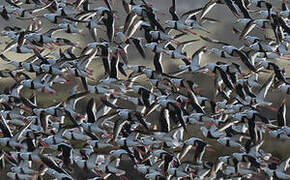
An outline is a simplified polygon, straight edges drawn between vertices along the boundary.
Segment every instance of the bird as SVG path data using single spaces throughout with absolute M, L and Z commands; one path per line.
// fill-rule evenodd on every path
M 99 1 L 81 0 L 72 0 L 65 2 L 57 0 L 5 0 L 0 6 L 0 15 L 6 21 L 0 34 L 1 38 L 0 43 L 5 46 L 0 55 L 1 62 L 0 78 L 3 82 L 0 95 L 0 170 L 3 178 L 18 179 L 41 179 L 48 176 L 53 179 L 106 179 L 117 177 L 121 179 L 220 179 L 265 178 L 289 179 L 289 155 L 282 152 L 290 137 L 290 131 L 286 109 L 290 89 L 287 62 L 289 58 L 288 45 L 290 41 L 289 20 L 289 12 L 286 0 L 276 3 L 260 0 L 207 0 L 194 8 L 188 6 L 185 11 L 179 1 L 172 0 L 162 6 L 165 10 L 146 0 Z M 222 9 L 230 13 L 223 13 L 218 17 L 214 17 L 213 11 Z M 223 28 L 222 37 L 215 31 Z

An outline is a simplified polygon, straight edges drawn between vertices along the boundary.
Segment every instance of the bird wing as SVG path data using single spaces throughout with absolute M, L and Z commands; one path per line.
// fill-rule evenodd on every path
M 284 99 L 280 107 L 279 108 L 278 112 L 277 113 L 278 126 L 283 127 L 281 126 L 286 126 L 287 122 L 286 115 L 286 103 L 285 99 Z
M 273 82 L 275 76 L 273 75 L 271 75 L 268 80 L 264 83 L 259 92 L 257 96 L 257 99 L 261 100 L 265 100 L 264 99 L 266 96 L 268 92 L 268 91 L 270 88 Z
M 169 13 L 171 14 L 172 20 L 177 21 L 179 20 L 179 18 L 176 12 L 176 0 L 172 0 L 172 5 L 169 9 Z
M 112 0 L 104 0 L 105 3 L 109 10 L 112 11 L 112 2 L 111 4 Z
M 145 117 L 148 117 L 149 113 L 150 114 L 157 109 L 157 108 L 161 105 L 156 102 L 155 102 L 151 104 L 149 108 L 146 108 L 146 110 L 144 114 Z
M 81 77 L 81 81 L 83 86 L 86 91 L 88 91 L 88 85 L 87 78 L 85 77 Z
M 126 34 L 129 28 L 133 23 L 137 17 L 137 14 L 133 12 L 132 12 L 127 15 L 123 29 L 123 33 Z
M 238 121 L 235 121 L 228 123 L 217 130 L 220 132 L 222 132 L 236 123 L 240 122 Z
M 144 50 L 141 40 L 137 38 L 132 38 L 132 41 L 138 51 L 143 58 L 146 58 L 145 50 Z
M 247 8 L 246 8 L 244 0 L 233 0 L 236 5 L 238 6 L 244 17 L 244 18 L 248 18 L 251 19 L 251 17 Z
M 55 1 L 51 1 L 51 2 L 46 4 L 46 5 L 39 7 L 32 8 L 28 9 L 25 10 L 28 11 L 32 13 L 36 13 L 45 9 L 51 6 L 54 2 Z
M 281 163 L 280 164 L 278 167 L 278 170 L 283 172 L 287 170 L 289 167 L 290 160 L 290 156 L 288 157 L 286 158 L 288 159 L 286 159 Z
M 195 66 L 200 66 L 200 61 L 202 52 L 206 49 L 206 46 L 204 46 L 202 47 L 195 52 L 192 56 L 191 60 L 191 64 Z
M 110 10 L 107 14 L 107 19 L 104 18 L 102 19 L 105 25 L 106 25 L 108 40 L 109 38 L 109 42 L 112 42 L 114 36 L 115 30 L 114 26 L 115 22 L 114 16 L 112 12 Z
M 88 103 L 87 106 L 86 110 L 87 112 L 88 121 L 89 123 L 93 123 L 96 122 L 96 104 L 94 98 L 91 98 Z
M 97 29 L 95 28 L 93 28 L 89 30 L 89 32 L 94 41 L 97 41 L 98 33 L 97 34 Z
M 205 112 L 200 105 L 196 96 L 194 92 L 190 90 L 187 91 L 187 92 L 189 99 L 190 97 L 191 102 L 198 113 L 202 113 L 205 114 Z
M 43 111 L 40 113 L 40 122 L 41 126 L 43 129 L 46 134 L 47 127 L 48 125 L 48 121 L 49 115 L 45 113 L 47 112 Z
M 135 139 L 136 141 L 139 135 L 139 133 L 137 132 L 131 132 L 129 136 L 126 138 L 129 140 L 133 140 L 134 141 Z
M 40 154 L 39 155 L 39 156 L 42 162 L 47 166 L 52 169 L 53 169 L 59 173 L 63 173 L 67 175 L 69 175 L 66 171 L 57 164 L 53 159 L 46 155 Z
M 10 137 L 11 138 L 13 136 L 11 131 L 8 125 L 5 120 L 4 121 L 2 114 L 0 117 L 0 128 L 5 138 L 6 137 Z
M 194 42 L 199 41 L 199 39 L 197 39 L 193 40 L 185 41 L 181 43 L 177 46 L 176 51 L 182 54 L 183 52 L 185 47 L 193 43 Z
M 123 127 L 127 122 L 128 124 L 128 121 L 123 121 L 120 119 L 119 119 L 115 122 L 113 130 L 113 139 L 116 140 L 116 139 L 119 135 L 119 134 L 121 131 Z
M 170 132 L 170 123 L 169 110 L 165 108 L 162 108 L 161 113 L 159 118 L 160 128 L 161 128 L 160 131 L 163 132 Z
M 147 9 L 146 12 L 146 14 L 150 22 L 150 24 L 151 24 L 157 27 L 157 29 L 163 32 L 165 32 L 165 31 L 161 24 L 158 22 L 156 14 L 154 13 L 152 9 Z
M 155 53 L 153 61 L 155 69 L 156 72 L 163 73 L 163 69 L 162 62 L 161 63 L 162 59 L 162 53 Z
M 77 101 L 83 98 L 88 94 L 90 93 L 87 91 L 83 91 L 85 92 L 78 93 L 68 97 L 66 101 L 65 106 L 70 109 L 73 110 L 75 109 L 75 105 Z
M 210 0 L 212 1 L 208 1 L 204 6 L 202 9 L 201 16 L 200 14 L 200 19 L 203 19 L 210 11 L 213 7 L 217 4 L 215 0 Z
M 126 13 L 130 13 L 131 11 L 131 5 L 130 4 L 125 1 L 127 0 L 122 0 L 122 4 L 126 12 Z
M 238 55 L 243 63 L 248 67 L 248 69 L 254 72 L 257 72 L 257 70 L 253 63 L 252 63 L 251 59 L 249 59 L 245 53 L 239 50 L 234 50 L 233 53 Z
M 225 3 L 229 9 L 230 9 L 234 16 L 237 16 L 235 17 L 239 18 L 239 14 L 237 10 L 234 5 L 232 0 L 224 0 L 225 2 Z
M 79 58 L 79 62 L 78 63 L 77 68 L 81 70 L 85 70 L 87 67 L 88 69 L 88 67 L 91 62 L 95 57 L 97 53 L 97 51 L 95 48 L 92 53 L 91 53 L 86 56 L 82 56 L 82 58 Z M 73 54 L 73 52 L 70 53 Z M 70 51 L 72 51 L 71 49 Z
M 240 39 L 242 39 L 246 36 L 254 29 L 256 25 L 253 20 L 252 20 L 248 22 L 242 31 L 240 35 Z
M 179 158 L 181 161 L 192 148 L 192 145 L 184 145 L 182 148 L 182 150 L 179 156 Z
M 11 0 L 5 0 L 7 3 L 14 7 L 19 8 L 20 8 L 17 4 L 13 3 L 15 2 Z
M 12 139 L 16 141 L 20 141 L 19 140 L 23 134 L 26 129 L 29 128 L 29 127 L 32 123 L 34 121 L 30 121 L 28 124 L 21 129 L 14 135 Z
M 126 38 L 128 39 L 134 35 L 137 30 L 144 21 L 143 20 L 139 20 L 136 22 L 131 24 L 128 28 L 128 30 L 126 34 Z
M 288 9 L 287 3 L 288 4 L 286 0 L 283 0 L 281 7 L 282 12 L 283 11 L 287 11 Z
M 187 20 L 192 18 L 192 17 L 197 15 L 198 14 L 202 12 L 203 8 L 196 8 L 198 9 L 190 10 L 186 12 L 181 15 L 180 21 L 183 22 L 187 21 Z
M 112 57 L 111 60 L 110 65 L 111 69 L 110 74 L 110 78 L 113 78 L 118 79 L 118 69 L 119 57 L 117 53 L 116 57 Z M 124 61 L 125 64 L 127 64 L 129 63 Z
M 200 36 L 201 39 L 208 42 L 218 44 L 229 46 L 230 44 L 223 42 L 218 40 L 203 36 Z

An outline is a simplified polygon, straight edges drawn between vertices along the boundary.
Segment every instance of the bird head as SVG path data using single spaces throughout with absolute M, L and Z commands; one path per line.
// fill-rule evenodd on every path
M 155 47 L 156 45 L 157 47 L 157 43 L 155 42 L 151 42 L 153 43 L 148 43 L 144 45 L 146 48 L 149 48 L 153 50 Z
M 167 20 L 164 22 L 171 27 L 174 27 L 176 22 L 177 21 Z

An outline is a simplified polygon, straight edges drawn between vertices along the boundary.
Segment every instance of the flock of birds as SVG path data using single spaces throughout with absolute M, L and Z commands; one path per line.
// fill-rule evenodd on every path
M 168 13 L 160 12 L 145 0 L 121 0 L 127 17 L 120 18 L 113 1 L 104 0 L 104 7 L 91 8 L 96 2 L 92 0 L 78 0 L 68 3 L 58 0 L 7 0 L 0 7 L 0 16 L 8 22 L 15 18 L 30 24 L 25 28 L 10 26 L 5 27 L 1 34 L 10 39 L 0 57 L 2 62 L 13 65 L 14 69 L 1 69 L 0 74 L 1 78 L 13 79 L 14 85 L 5 89 L 0 96 L 1 109 L 0 124 L 0 169 L 9 169 L 7 176 L 12 179 L 22 180 L 55 178 L 61 180 L 72 180 L 74 172 L 83 171 L 90 180 L 107 179 L 113 176 L 123 179 L 132 179 L 120 165 L 120 161 L 127 161 L 129 171 L 135 169 L 146 179 L 221 179 L 264 178 L 290 179 L 290 174 L 287 174 L 290 158 L 278 159 L 262 149 L 266 134 L 286 143 L 290 140 L 290 129 L 286 120 L 286 108 L 287 96 L 290 92 L 289 78 L 276 62 L 289 60 L 288 44 L 290 40 L 289 11 L 287 1 L 283 1 L 281 10 L 265 0 L 209 0 L 202 7 L 179 14 L 176 11 L 176 0 L 170 1 L 171 5 L 169 9 L 170 19 L 163 22 L 157 17 Z M 211 10 L 225 5 L 236 19 L 233 23 L 233 32 L 244 45 L 240 47 L 212 38 L 208 26 L 211 22 L 218 26 L 222 20 L 209 17 Z M 79 87 L 70 90 L 70 95 L 65 100 L 48 107 L 37 104 L 36 95 L 44 93 L 54 94 L 59 93 L 54 84 L 65 87 L 73 81 L 79 82 Z M 205 98 L 194 80 L 183 76 L 191 77 L 206 74 L 212 77 L 212 95 Z M 69 39 L 52 36 L 57 30 L 74 35 L 89 32 L 92 42 L 83 47 Z M 152 51 L 154 69 L 140 65 L 133 65 L 128 46 L 132 46 L 145 60 L 150 57 L 146 51 Z M 207 141 L 223 145 L 225 149 L 230 149 L 233 153 L 227 156 L 220 156 L 211 162 L 203 155 L 210 151 L 215 151 L 215 146 Z M 265 98 L 272 89 L 285 97 L 277 110 Z M 90 66 L 93 61 L 102 61 L 105 74 L 100 79 L 96 79 Z M 193 46 L 196 42 L 212 45 L 216 48 L 202 46 L 190 57 L 184 48 L 189 45 Z M 176 72 L 164 72 L 165 58 L 169 61 L 182 63 Z M 9 58 L 4 54 L 10 50 L 18 55 L 29 53 L 30 57 L 20 62 Z M 213 54 L 224 60 L 213 63 L 202 63 L 203 54 Z M 84 113 L 77 108 L 78 101 L 89 97 Z M 278 116 L 274 120 L 266 117 L 261 113 L 264 109 L 275 112 Z M 191 128 L 199 129 L 203 137 L 196 137 Z M 123 22 L 124 26 L 116 27 L 116 21 Z M 272 37 L 266 36 L 266 30 L 271 31 Z M 23 96 L 25 90 L 30 96 Z

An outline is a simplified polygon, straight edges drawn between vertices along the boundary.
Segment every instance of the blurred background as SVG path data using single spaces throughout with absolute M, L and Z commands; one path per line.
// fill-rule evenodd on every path
M 199 35 L 207 36 L 216 39 L 229 43 L 237 47 L 242 46 L 245 42 L 239 40 L 239 37 L 232 32 L 233 23 L 236 19 L 228 8 L 223 5 L 216 5 L 207 16 L 213 18 L 220 20 L 221 22 L 205 24 L 211 33 L 205 33 L 197 30 Z M 55 87 L 58 91 L 57 95 L 53 96 L 41 93 L 37 94 L 37 99 L 40 106 L 46 107 L 60 101 L 63 101 L 68 95 L 68 91 L 80 82 L 76 81 L 67 86 L 57 85 Z M 282 159 L 286 157 L 290 154 L 289 141 L 285 141 L 277 140 L 266 136 L 266 140 L 262 148 L 267 152 L 271 153 L 275 156 Z M 185 74 L 185 78 L 193 80 L 200 85 L 202 95 L 210 98 L 212 93 L 213 78 L 205 75 L 195 74 Z M 152 59 L 153 57 L 150 50 L 146 50 L 147 59 L 142 59 L 133 47 L 128 47 L 129 59 L 129 63 L 132 64 L 146 65 L 148 67 L 154 68 Z M 157 13 L 160 19 L 161 24 L 164 25 L 164 21 L 170 18 L 168 10 L 171 5 L 171 0 L 149 0 L 157 10 Z M 208 1 L 202 0 L 176 0 L 177 4 L 177 14 L 181 14 L 187 11 L 201 7 Z M 92 42 L 92 38 L 88 34 L 85 29 L 82 35 L 70 34 L 58 32 L 53 35 L 55 37 L 64 37 L 78 43 L 83 47 Z M 287 103 L 287 118 L 290 119 L 290 104 L 289 97 L 282 94 L 276 90 L 272 90 L 267 96 L 267 100 L 273 102 L 273 107 L 278 108 L 282 100 L 286 97 Z M 217 156 L 230 155 L 233 151 L 220 145 L 216 145 L 214 141 L 207 141 L 214 145 L 216 151 L 206 153 L 204 159 L 215 161 Z M 29 25 L 30 21 L 23 21 L 13 17 L 6 21 L 0 17 L 0 31 L 7 26 L 17 26 L 25 28 Z M 114 9 L 116 9 L 116 14 L 119 19 L 116 22 L 116 28 L 124 25 L 126 14 L 119 0 L 115 0 Z M 191 56 L 196 50 L 205 45 L 209 48 L 215 47 L 221 49 L 221 46 L 214 44 L 210 44 L 201 40 L 191 46 L 186 48 L 187 55 Z M 183 61 L 168 59 L 164 56 L 163 63 L 166 72 L 175 72 L 179 64 Z M 94 75 L 97 79 L 104 74 L 102 62 L 98 59 L 90 65 L 90 69 L 94 69 Z M 206 54 L 202 59 L 202 66 L 206 63 L 214 63 L 218 61 L 229 62 L 232 60 L 222 59 L 210 54 Z M 20 54 L 8 52 L 4 54 L 9 58 L 22 61 L 31 56 L 31 54 Z M 289 61 L 278 59 L 273 61 L 286 69 L 287 74 L 289 75 Z M 42 32 L 54 27 L 55 25 L 42 18 Z M 276 113 L 267 109 L 261 109 L 262 113 L 271 119 L 276 119 Z M 6 37 L 1 37 L 0 44 L 0 49 L 2 52 L 4 48 L 11 40 Z M 192 127 L 190 130 L 190 136 L 202 137 L 198 127 Z M 0 88 L 1 92 L 7 86 L 13 85 L 13 82 L 2 79 Z M 87 99 L 83 99 L 77 106 L 80 112 L 84 112 Z M 127 177 L 138 177 L 138 179 L 143 179 L 135 171 L 131 170 L 131 165 Z M 14 67 L 1 60 L 0 61 L 0 69 L 9 68 L 13 69 Z M 264 32 L 255 29 L 250 35 L 262 37 Z M 188 35 L 182 40 L 199 39 L 199 36 Z M 281 5 L 281 0 L 276 0 L 272 1 L 278 9 Z M 103 1 L 99 1 L 92 7 L 105 6 Z M 7 179 L 4 176 L 5 172 L 0 172 L 0 179 Z M 266 74 L 261 77 L 262 81 L 271 74 Z M 105 37 L 104 33 L 100 32 L 99 37 Z M 77 177 L 84 177 L 86 174 L 78 174 Z M 4 1 L 0 1 L 0 5 L 7 5 Z M 128 162 L 123 162 L 125 170 Z M 143 36 L 143 33 L 138 33 L 137 36 Z M 240 26 L 234 26 L 239 29 L 243 28 Z M 48 13 L 46 10 L 40 14 Z M 59 47 L 55 47 L 55 50 L 58 51 Z M 29 93 L 25 90 L 24 94 Z M 76 50 L 77 55 L 80 52 Z

